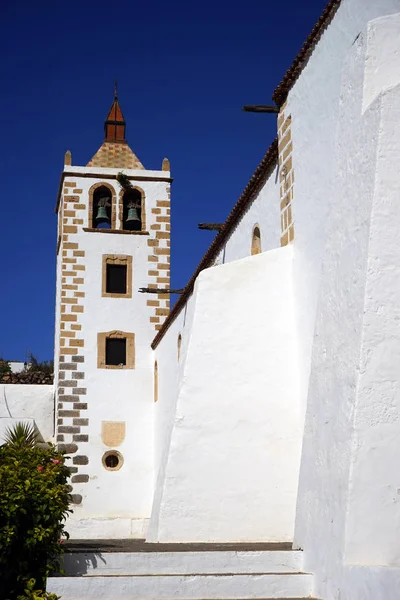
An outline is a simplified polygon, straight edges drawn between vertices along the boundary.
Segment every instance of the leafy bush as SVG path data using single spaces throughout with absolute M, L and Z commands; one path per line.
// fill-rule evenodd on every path
M 18 596 L 17 600 L 58 600 L 61 598 L 55 594 L 49 593 L 42 590 L 35 590 L 35 579 L 31 579 L 27 582 L 27 586 L 24 591 L 24 594 Z
M 10 438 L 0 449 L 0 572 L 2 573 L 3 599 L 14 600 L 20 598 L 46 598 L 45 593 L 36 590 L 45 590 L 47 574 L 59 568 L 59 560 L 63 550 L 61 539 L 68 536 L 64 529 L 65 521 L 68 515 L 70 499 L 68 481 L 69 471 L 64 462 L 64 458 L 53 445 L 40 446 L 29 440 L 25 444 L 21 441 L 23 437 L 20 430 L 12 442 Z

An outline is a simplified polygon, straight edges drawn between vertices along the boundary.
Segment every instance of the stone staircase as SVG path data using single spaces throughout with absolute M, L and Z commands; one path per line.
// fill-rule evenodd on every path
M 48 579 L 47 590 L 61 596 L 63 600 L 202 600 L 287 599 L 298 600 L 312 597 L 312 576 L 302 572 L 302 552 L 292 550 L 291 544 L 281 543 L 227 543 L 223 544 L 209 543 L 147 543 L 142 540 L 109 540 L 83 541 L 67 543 L 64 565 L 66 576 L 56 576 Z

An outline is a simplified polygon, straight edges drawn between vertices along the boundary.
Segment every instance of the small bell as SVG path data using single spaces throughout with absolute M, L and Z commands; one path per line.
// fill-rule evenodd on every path
M 128 212 L 126 220 L 126 223 L 127 229 L 135 229 L 141 226 L 140 225 L 141 220 L 138 213 L 138 209 L 141 206 L 135 203 L 132 202 L 128 204 Z
M 97 228 L 106 228 L 110 226 L 110 219 L 107 212 L 107 208 L 110 204 L 107 197 L 100 199 L 98 203 L 97 210 L 97 214 L 95 219 Z

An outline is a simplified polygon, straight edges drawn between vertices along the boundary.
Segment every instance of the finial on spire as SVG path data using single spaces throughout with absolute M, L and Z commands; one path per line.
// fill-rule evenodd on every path
M 117 86 L 117 79 L 115 79 L 114 82 L 114 100 L 117 100 L 118 99 Z

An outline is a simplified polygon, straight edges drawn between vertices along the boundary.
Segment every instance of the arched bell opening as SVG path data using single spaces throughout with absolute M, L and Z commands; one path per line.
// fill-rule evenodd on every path
M 123 229 L 126 230 L 138 231 L 142 230 L 142 195 L 140 191 L 136 189 L 130 189 L 125 192 L 123 196 Z
M 110 190 L 105 186 L 100 186 L 94 191 L 93 198 L 92 225 L 91 223 L 92 228 L 103 229 L 110 229 L 112 221 L 112 198 Z

